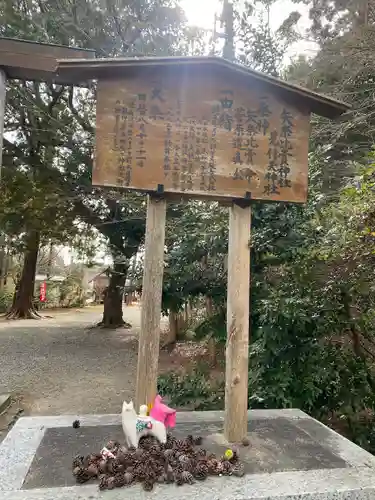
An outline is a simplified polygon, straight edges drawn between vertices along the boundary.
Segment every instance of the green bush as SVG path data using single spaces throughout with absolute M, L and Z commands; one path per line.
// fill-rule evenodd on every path
M 220 311 L 220 312 L 208 318 L 205 318 L 199 325 L 195 327 L 195 337 L 198 341 L 212 335 L 218 343 L 224 344 L 226 340 L 226 324 L 225 311 Z
M 188 407 L 193 410 L 220 410 L 224 408 L 224 383 L 214 384 L 210 381 L 207 373 L 203 369 L 196 368 L 193 372 L 185 374 L 181 374 L 169 372 L 158 377 L 158 391 L 160 395 L 169 397 L 171 406 L 179 408 L 184 407 Z
M 12 305 L 13 295 L 12 293 L 6 290 L 0 292 L 0 313 L 5 313 L 10 307 Z

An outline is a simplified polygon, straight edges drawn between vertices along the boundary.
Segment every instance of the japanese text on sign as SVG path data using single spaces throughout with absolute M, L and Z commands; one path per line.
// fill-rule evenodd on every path
M 93 177 L 94 184 L 119 186 L 133 189 L 154 191 L 161 184 L 166 192 L 172 192 L 217 198 L 241 198 L 250 193 L 251 198 L 299 201 L 305 201 L 307 181 L 307 153 L 309 116 L 263 92 L 251 93 L 246 89 L 229 88 L 217 82 L 194 88 L 193 83 L 184 89 L 162 80 L 145 85 L 143 81 L 132 86 L 127 82 L 125 92 L 119 81 L 99 82 L 97 119 L 98 123 L 96 166 Z

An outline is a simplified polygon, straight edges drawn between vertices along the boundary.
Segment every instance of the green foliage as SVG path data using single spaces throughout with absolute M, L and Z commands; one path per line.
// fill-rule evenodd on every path
M 13 295 L 13 294 L 6 290 L 2 290 L 4 291 L 0 291 L 0 313 L 4 313 L 8 310 L 12 303 Z
M 223 409 L 224 399 L 224 383 L 214 384 L 210 381 L 206 372 L 198 367 L 195 370 L 186 374 L 179 374 L 171 372 L 166 374 L 160 375 L 158 379 L 158 392 L 163 396 L 167 396 L 170 400 L 171 406 L 177 408 L 188 407 L 192 410 L 200 411 L 218 409 Z
M 4 141 L 2 188 L 0 192 L 0 227 L 14 242 L 18 251 L 23 251 L 29 234 L 37 232 L 42 246 L 45 242 L 80 244 L 77 236 L 94 229 L 93 238 L 99 234 L 106 239 L 115 264 L 111 279 L 111 289 L 121 293 L 126 276 L 129 259 L 136 253 L 144 238 L 145 226 L 145 196 L 127 193 L 122 196 L 90 186 L 95 128 L 95 112 L 96 90 L 94 83 L 88 90 L 46 83 L 11 81 L 7 92 L 6 133 Z M 196 52 L 202 32 L 186 28 L 183 12 L 173 0 L 139 0 L 131 3 L 126 0 L 102 2 L 82 0 L 31 2 L 4 0 L 0 6 L 0 35 L 4 36 L 94 49 L 99 56 L 174 55 L 191 50 L 190 42 L 195 44 Z
M 341 433 L 346 437 L 373 454 L 375 454 L 375 420 L 374 415 L 370 412 L 359 414 L 351 414 L 347 416 L 343 416 L 339 421 L 335 420 L 336 421 L 329 420 L 325 423 Z
M 59 305 L 65 307 L 83 307 L 85 304 L 84 289 L 83 291 L 82 278 L 83 278 L 82 273 L 78 270 L 70 273 L 59 285 Z
M 308 223 L 303 225 L 309 246 L 302 245 L 294 260 L 267 266 L 267 280 L 263 283 L 260 295 L 257 288 L 253 297 L 255 313 L 252 317 L 253 341 L 251 352 L 249 381 L 263 407 L 299 407 L 321 418 L 329 413 L 348 414 L 375 407 L 372 345 L 374 341 L 373 261 L 374 253 L 371 222 L 372 207 L 374 202 L 373 177 L 373 168 L 367 168 L 355 187 L 351 186 L 343 191 L 337 203 L 328 204 L 318 211 L 306 210 L 309 215 Z
M 275 76 L 279 75 L 284 57 L 290 45 L 300 38 L 295 28 L 301 16 L 299 12 L 295 11 L 291 12 L 287 18 L 283 20 L 280 25 L 276 30 L 272 31 L 270 25 L 270 12 L 274 1 L 246 1 L 237 7 L 236 17 L 238 46 L 238 59 L 243 64 L 265 73 Z
M 225 292 L 226 281 L 225 258 L 227 247 L 227 230 L 228 212 L 216 203 L 208 203 L 195 201 L 184 205 L 182 212 L 177 212 L 177 217 L 173 217 L 168 221 L 166 241 L 167 248 L 163 290 L 163 311 L 170 309 L 178 311 L 189 297 L 209 296 L 220 303 Z
M 194 328 L 196 340 L 200 340 L 208 337 L 213 336 L 218 343 L 224 344 L 226 340 L 227 335 L 226 328 L 226 315 L 224 309 L 217 313 L 210 317 L 206 318 L 199 324 Z
M 374 144 L 373 15 L 357 3 L 320 0 L 307 3 L 313 23 L 310 34 L 319 44 L 319 52 L 313 59 L 301 58 L 283 72 L 284 77 L 349 101 L 354 106 L 345 118 L 334 122 L 314 118 L 311 145 L 309 202 L 304 206 L 253 203 L 251 246 L 251 337 L 249 382 L 251 407 L 279 408 L 297 406 L 326 421 L 345 422 L 345 432 L 362 445 L 374 451 L 373 419 L 356 419 L 359 414 L 373 415 L 375 387 L 374 369 L 375 351 L 374 257 L 375 253 L 375 170 L 371 154 Z M 143 243 L 145 224 L 145 197 L 127 192 L 122 197 L 91 187 L 95 105 L 95 86 L 85 90 L 48 84 L 13 82 L 9 85 L 3 160 L 3 178 L 0 194 L 0 227 L 21 251 L 26 237 L 32 231 L 40 233 L 41 242 L 77 243 L 83 230 L 90 240 L 99 234 L 107 241 L 114 260 L 114 270 L 111 276 L 114 289 L 121 292 L 131 258 Z M 205 50 L 202 31 L 186 27 L 180 7 L 171 0 L 107 1 L 70 0 L 31 2 L 4 0 L 0 6 L 0 35 L 93 48 L 100 56 L 200 54 Z M 169 207 L 163 292 L 163 310 L 179 311 L 188 298 L 212 297 L 217 311 L 225 311 L 228 210 L 215 203 L 191 202 Z M 295 11 L 273 31 L 267 19 L 274 2 L 246 2 L 236 14 L 237 60 L 271 75 L 280 75 L 287 48 L 298 38 L 295 29 L 299 16 Z M 172 404 L 200 409 L 217 408 L 223 406 L 223 384 L 213 385 L 207 374 L 198 369 L 190 375 L 168 374 L 159 378 L 159 391 L 172 397 Z M 219 312 L 195 328 L 198 339 L 211 334 L 219 341 L 225 341 L 225 314 Z M 65 301 L 75 289 L 74 297 L 81 297 L 76 277 L 69 277 L 61 286 Z M 9 299 L 5 295 L 0 298 L 0 309 Z

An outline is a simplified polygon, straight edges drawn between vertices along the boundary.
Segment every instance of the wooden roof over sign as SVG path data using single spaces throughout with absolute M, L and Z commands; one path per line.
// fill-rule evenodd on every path
M 7 78 L 12 79 L 43 81 L 53 81 L 57 83 L 66 83 L 64 79 L 60 79 L 56 74 L 57 60 L 66 58 L 73 59 L 77 58 L 81 60 L 95 57 L 95 50 L 76 48 L 61 45 L 49 44 L 11 38 L 0 37 L 0 67 L 5 71 Z
M 218 57 L 154 57 L 136 58 L 110 58 L 90 60 L 84 59 L 67 59 L 58 61 L 57 72 L 58 78 L 73 84 L 82 84 L 91 80 L 98 79 L 131 78 L 146 76 L 159 71 L 163 73 L 200 72 L 208 71 L 215 72 L 220 76 L 245 81 L 251 86 L 249 90 L 254 86 L 279 96 L 286 100 L 291 101 L 302 109 L 329 118 L 336 118 L 348 110 L 350 106 L 340 101 L 262 73 Z

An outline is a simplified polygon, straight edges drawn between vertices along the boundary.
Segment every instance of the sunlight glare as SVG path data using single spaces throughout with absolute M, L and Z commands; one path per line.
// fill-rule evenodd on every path
M 212 29 L 214 24 L 214 19 L 215 13 L 221 14 L 222 4 L 221 0 L 180 0 L 180 5 L 184 10 L 189 23 L 190 24 L 201 28 L 208 29 Z

